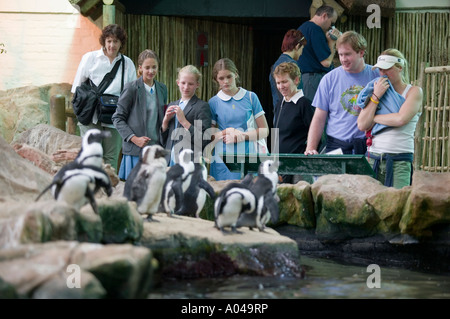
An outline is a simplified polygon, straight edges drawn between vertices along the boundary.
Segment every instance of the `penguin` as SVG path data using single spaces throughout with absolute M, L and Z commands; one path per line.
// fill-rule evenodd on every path
M 260 231 L 264 231 L 265 226 L 271 219 L 273 223 L 278 222 L 279 214 L 278 204 L 279 200 L 276 190 L 278 181 L 278 163 L 272 160 L 268 160 L 262 163 L 261 162 L 258 172 L 258 176 L 250 181 L 247 181 L 249 189 L 256 195 L 257 206 L 255 210 L 248 214 L 241 214 L 237 223 L 237 228 L 242 227 L 248 227 L 252 230 L 256 226 Z
M 192 176 L 195 169 L 194 163 L 192 160 L 193 151 L 190 149 L 183 149 L 179 155 L 179 163 L 171 166 L 167 172 L 167 177 L 163 189 L 162 197 L 161 198 L 160 211 L 165 212 L 170 216 L 176 211 L 180 210 L 183 199 L 183 193 L 186 192 L 191 182 Z
M 74 161 L 81 164 L 86 165 L 91 165 L 101 167 L 103 162 L 103 148 L 101 143 L 103 139 L 111 137 L 111 133 L 108 131 L 102 131 L 98 129 L 89 129 L 84 135 L 82 141 L 82 145 L 80 150 L 77 156 Z
M 239 183 L 230 183 L 221 191 L 214 205 L 215 223 L 215 227 L 224 232 L 224 227 L 231 227 L 231 232 L 236 233 L 237 232 L 236 227 L 238 220 L 241 215 L 253 212 L 256 208 L 256 197 L 248 187 Z
M 137 202 L 137 209 L 140 214 L 148 214 L 147 220 L 151 220 L 153 215 L 157 213 L 158 211 L 164 184 L 166 180 L 166 175 L 167 163 L 165 159 L 167 152 L 161 145 L 152 145 L 150 146 L 145 146 L 141 152 L 138 164 L 131 171 L 125 183 L 124 195 L 128 200 Z
M 112 194 L 112 188 L 110 179 L 106 172 L 102 169 L 103 157 L 103 149 L 101 143 L 103 139 L 111 137 L 110 131 L 102 131 L 98 129 L 89 129 L 83 137 L 81 149 L 74 160 L 62 167 L 54 177 L 51 184 L 46 187 L 36 198 L 37 202 L 43 194 L 51 188 L 53 197 L 58 201 L 63 201 L 79 209 L 89 201 L 95 212 L 98 213 L 94 195 L 103 187 L 108 197 Z
M 206 201 L 206 197 L 208 194 L 213 201 L 214 201 L 216 197 L 215 192 L 211 185 L 207 181 L 207 170 L 204 159 L 201 153 L 198 156 L 198 162 L 194 162 L 194 171 L 189 185 L 187 189 L 183 194 L 182 204 L 180 209 L 174 213 L 177 214 L 200 218 L 198 217 L 203 208 Z
M 95 194 L 102 188 L 104 189 L 108 197 L 112 195 L 112 186 L 109 176 L 102 168 L 91 165 L 84 165 L 73 161 L 60 169 L 53 179 L 51 184 L 46 187 L 39 195 L 36 199 L 36 202 L 47 191 L 51 188 L 52 190 L 52 194 L 55 200 L 66 203 L 78 210 L 89 201 L 95 213 L 98 214 L 98 211 L 95 199 Z M 91 189 L 92 185 L 95 188 Z

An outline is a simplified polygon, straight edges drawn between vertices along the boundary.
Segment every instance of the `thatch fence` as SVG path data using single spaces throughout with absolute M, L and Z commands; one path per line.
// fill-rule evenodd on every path
M 125 15 L 124 26 L 128 34 L 127 55 L 137 64 L 138 55 L 145 49 L 152 49 L 157 53 L 161 61 L 159 74 L 157 79 L 168 86 L 169 101 L 174 101 L 180 97 L 176 81 L 178 70 L 188 64 L 197 65 L 197 39 L 200 32 L 207 35 L 208 44 L 206 57 L 209 64 L 199 68 L 203 78 L 202 84 L 198 93 L 199 98 L 207 101 L 218 92 L 212 81 L 212 67 L 217 60 L 224 57 L 228 57 L 234 61 L 238 69 L 242 84 L 246 88 L 251 88 L 252 82 L 252 64 L 253 42 L 252 31 L 246 26 L 188 18 L 134 15 Z
M 450 137 L 450 66 L 432 67 L 424 68 L 418 84 L 424 89 L 424 102 L 422 110 L 422 114 L 417 125 L 415 139 L 415 169 L 433 172 L 450 172 L 450 145 L 449 141 Z

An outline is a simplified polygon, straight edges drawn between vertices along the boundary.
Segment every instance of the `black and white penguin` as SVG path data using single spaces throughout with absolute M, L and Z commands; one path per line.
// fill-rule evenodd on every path
M 193 151 L 190 149 L 183 149 L 179 155 L 179 162 L 168 169 L 167 173 L 167 177 L 165 182 L 161 199 L 160 211 L 165 212 L 170 216 L 176 211 L 178 211 L 181 207 L 183 199 L 183 193 L 186 192 L 191 182 L 193 171 L 194 173 L 195 168 L 193 160 Z
M 194 171 L 191 179 L 190 184 L 187 189 L 183 194 L 183 198 L 181 208 L 175 212 L 177 214 L 189 216 L 198 218 L 200 213 L 202 210 L 206 201 L 206 197 L 208 194 L 213 201 L 214 201 L 216 197 L 214 190 L 211 185 L 207 181 L 207 170 L 204 159 L 201 153 L 198 156 L 198 162 L 194 162 Z
M 151 216 L 157 213 L 161 199 L 164 184 L 166 180 L 166 175 L 167 163 L 165 159 L 167 152 L 161 145 L 152 145 L 150 146 L 146 146 L 142 149 L 138 163 L 130 173 L 125 183 L 124 195 L 128 200 L 137 202 L 137 209 L 140 214 L 148 214 L 147 220 L 151 220 Z
M 89 129 L 85 134 L 82 139 L 82 144 L 81 149 L 74 161 L 83 165 L 91 165 L 101 167 L 103 162 L 103 148 L 101 143 L 103 139 L 111 137 L 111 133 L 108 131 L 102 131 L 98 129 Z
M 98 214 L 95 198 L 97 191 L 103 188 L 108 196 L 111 196 L 112 192 L 111 182 L 109 176 L 102 168 L 91 165 L 84 165 L 74 161 L 61 168 L 61 169 L 54 177 L 52 183 L 43 190 L 36 199 L 36 201 L 48 190 L 51 188 L 53 197 L 58 201 L 64 202 L 72 206 L 78 210 L 89 201 L 95 213 Z
M 260 231 L 263 231 L 267 223 L 271 220 L 275 223 L 279 217 L 279 210 L 278 205 L 279 199 L 276 191 L 278 180 L 278 163 L 272 160 L 268 160 L 260 164 L 258 176 L 250 181 L 246 182 L 249 188 L 256 196 L 257 206 L 255 210 L 248 214 L 241 214 L 237 223 L 237 227 L 248 227 L 251 229 L 256 226 Z
M 233 232 L 237 232 L 236 228 L 238 220 L 241 215 L 253 212 L 257 207 L 256 197 L 248 187 L 239 183 L 230 183 L 221 191 L 214 204 L 215 224 L 216 227 L 223 232 L 225 227 L 230 227 Z
M 104 138 L 109 138 L 112 134 L 108 131 L 102 131 L 98 129 L 89 129 L 83 137 L 81 148 L 74 161 L 69 163 L 62 167 L 54 177 L 51 184 L 46 187 L 39 195 L 36 199 L 36 201 L 48 190 L 51 188 L 53 197 L 58 201 L 63 201 L 79 209 L 89 201 L 95 212 L 98 213 L 94 196 L 102 187 L 109 197 L 112 193 L 112 188 L 110 179 L 106 172 L 102 169 L 103 155 L 103 149 L 101 143 Z

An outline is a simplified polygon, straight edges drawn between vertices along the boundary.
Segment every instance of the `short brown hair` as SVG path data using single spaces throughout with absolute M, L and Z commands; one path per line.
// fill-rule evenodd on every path
M 338 39 L 336 43 L 337 50 L 339 46 L 346 43 L 351 45 L 352 49 L 356 52 L 365 51 L 367 48 L 367 42 L 365 38 L 360 34 L 354 31 L 347 31 L 342 34 Z
M 106 38 L 111 37 L 115 37 L 119 40 L 121 41 L 121 46 L 119 50 L 120 51 L 122 52 L 125 48 L 126 43 L 127 39 L 127 35 L 124 29 L 120 26 L 116 24 L 110 24 L 103 29 L 99 41 L 102 47 L 105 47 L 105 44 Z
M 292 62 L 283 62 L 276 67 L 273 73 L 274 78 L 276 76 L 274 75 L 288 74 L 293 81 L 298 77 L 300 77 L 301 73 L 299 68 L 297 64 Z

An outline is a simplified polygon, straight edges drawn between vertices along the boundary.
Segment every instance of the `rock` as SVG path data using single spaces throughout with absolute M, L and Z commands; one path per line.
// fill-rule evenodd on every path
M 279 235 L 274 229 L 266 228 L 266 232 L 251 231 L 247 228 L 240 228 L 238 234 L 229 233 L 225 234 L 215 228 L 213 222 L 196 218 L 181 216 L 168 217 L 164 214 L 155 214 L 153 222 L 144 222 L 144 233 L 140 243 L 144 246 L 150 248 L 159 262 L 162 270 L 162 275 L 166 277 L 185 278 L 190 278 L 220 276 L 242 273 L 265 276 L 301 276 L 299 251 L 295 242 L 287 237 Z
M 79 287 L 76 286 L 78 283 L 73 281 L 76 279 L 72 277 L 77 273 L 71 271 L 71 268 L 68 266 L 65 271 L 56 272 L 52 277 L 34 290 L 31 296 L 32 299 L 100 299 L 106 297 L 107 293 L 98 279 L 92 273 L 82 270 L 80 270 L 79 282 Z
M 0 91 L 0 135 L 9 143 L 15 139 L 19 134 L 40 124 L 50 124 L 50 104 L 51 96 L 58 94 L 64 95 L 69 102 L 71 96 L 71 86 L 68 82 L 61 84 L 52 84 L 44 85 L 39 87 L 35 86 L 16 88 L 5 91 Z
M 36 166 L 48 173 L 52 175 L 56 174 L 62 166 L 56 167 L 55 163 L 50 156 L 35 148 L 25 144 L 19 144 L 15 143 L 13 147 L 17 154 L 31 162 Z
M 317 181 L 313 184 L 311 190 L 315 205 L 315 212 L 317 220 L 316 230 L 316 234 L 331 239 L 341 239 L 351 237 L 361 237 L 370 236 L 375 233 L 379 218 L 372 206 L 367 203 L 366 198 L 386 189 L 381 183 L 369 176 L 343 174 L 345 175 L 327 175 L 319 177 Z
M 144 247 L 136 247 L 129 245 L 110 245 L 104 246 L 99 244 L 79 243 L 71 241 L 59 241 L 47 243 L 23 245 L 14 249 L 0 250 L 0 276 L 5 282 L 13 287 L 21 297 L 30 298 L 46 298 L 50 297 L 71 298 L 99 298 L 105 296 L 111 298 L 143 298 L 148 294 L 153 271 L 151 251 Z M 73 287 L 80 283 L 79 288 Z
M 103 233 L 102 242 L 107 243 L 124 243 L 131 242 L 129 243 L 137 242 L 140 240 L 143 233 L 143 220 L 141 215 L 137 211 L 135 202 L 128 202 L 126 198 L 122 197 L 123 198 L 103 199 L 98 200 L 98 210 L 102 221 L 103 229 Z
M 401 189 L 387 188 L 367 197 L 367 203 L 372 206 L 380 221 L 378 225 L 378 231 L 387 236 L 391 234 L 397 234 L 400 232 L 399 225 L 400 220 L 402 217 L 406 203 L 411 191 L 411 187 L 405 187 Z
M 72 149 L 81 149 L 81 144 L 82 140 L 80 136 L 68 134 L 61 130 L 46 124 L 41 124 L 25 131 L 16 138 L 12 143 L 26 144 L 39 150 L 50 156 L 63 150 Z
M 13 149 L 4 139 L 0 137 L 0 147 L 2 151 L 0 153 L 0 201 L 6 201 L 29 202 L 33 201 L 38 196 L 45 185 L 50 185 L 52 178 L 52 176 L 18 155 Z M 42 199 L 47 199 L 51 198 L 50 194 L 46 194 Z
M 450 223 L 450 173 L 435 173 L 419 171 L 415 171 L 413 177 L 412 187 L 410 195 L 405 205 L 405 210 L 399 223 L 399 227 L 402 234 L 406 234 L 418 237 L 431 237 L 433 232 L 432 228 L 436 226 Z
M 84 244 L 74 251 L 71 260 L 72 263 L 78 265 L 83 269 L 91 273 L 101 282 L 102 286 L 106 289 L 108 298 L 145 298 L 147 295 L 151 286 L 153 273 L 152 262 L 152 252 L 148 249 L 144 247 L 136 247 L 128 244 L 116 245 L 115 244 L 107 245 Z
M 288 184 L 282 184 L 278 186 L 277 193 L 280 198 L 279 207 L 280 216 L 278 224 L 286 223 L 291 225 L 295 225 L 306 229 L 315 228 L 316 224 L 314 209 L 314 204 L 311 192 L 311 184 L 301 181 L 294 185 Z

